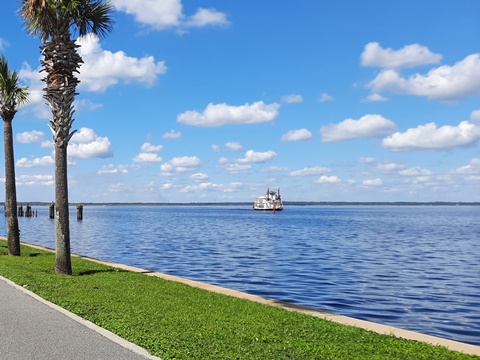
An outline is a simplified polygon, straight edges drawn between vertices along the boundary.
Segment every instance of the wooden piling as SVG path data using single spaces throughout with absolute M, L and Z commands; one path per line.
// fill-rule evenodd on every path
M 50 219 L 54 219 L 55 218 L 55 214 L 54 209 L 55 205 L 54 202 L 52 202 L 49 208 L 49 217 Z
M 76 206 L 77 210 L 77 220 L 83 220 L 83 205 L 81 204 L 79 204 Z
M 26 206 L 25 217 L 30 217 L 34 216 L 32 214 L 32 210 L 30 205 L 28 203 Z

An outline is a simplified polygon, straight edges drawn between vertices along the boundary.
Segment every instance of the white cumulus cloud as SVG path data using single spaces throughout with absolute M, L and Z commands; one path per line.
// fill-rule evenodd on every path
M 340 183 L 341 181 L 341 179 L 336 176 L 328 176 L 324 175 L 315 181 L 315 183 L 322 184 L 333 184 Z
M 457 168 L 453 171 L 454 173 L 463 174 L 480 174 L 480 158 L 474 158 L 470 160 L 468 164 L 462 166 Z
M 161 165 L 161 170 L 168 173 L 173 172 L 184 172 L 193 171 L 199 167 L 202 163 L 198 157 L 194 156 L 191 157 L 187 156 L 179 156 L 181 157 L 176 157 Z
M 382 146 L 392 151 L 432 150 L 439 149 L 445 149 L 470 146 L 477 142 L 480 137 L 480 126 L 471 123 L 467 121 L 463 121 L 457 126 L 451 126 L 447 125 L 439 127 L 433 122 L 425 125 L 421 125 L 416 128 L 411 128 L 404 132 L 397 132 L 386 138 L 382 141 Z
M 452 66 L 445 65 L 432 69 L 425 75 L 419 74 L 415 74 L 407 78 L 403 77 L 397 70 L 391 69 L 386 69 L 381 71 L 374 80 L 370 82 L 367 86 L 375 92 L 382 92 L 387 91 L 402 94 L 410 94 L 420 96 L 424 96 L 430 99 L 448 101 L 456 100 L 472 96 L 476 96 L 480 95 L 480 54 L 473 54 L 458 62 Z
M 259 101 L 252 104 L 247 104 L 239 106 L 232 106 L 225 103 L 217 104 L 210 103 L 202 113 L 195 111 L 187 111 L 177 116 L 177 122 L 189 125 L 203 127 L 215 127 L 232 124 L 249 124 L 267 122 L 271 122 L 278 116 L 278 112 L 280 105 L 276 103 L 270 104 L 266 104 L 262 101 Z
M 147 142 L 141 146 L 141 152 L 144 153 L 156 153 L 162 150 L 163 149 L 163 145 L 152 145 L 151 143 Z
M 394 50 L 390 48 L 382 48 L 378 42 L 371 42 L 366 45 L 362 54 L 361 55 L 361 64 L 365 66 L 387 68 L 391 68 L 414 67 L 420 65 L 439 63 L 443 57 L 439 54 L 436 54 L 430 51 L 427 47 L 416 44 L 408 45 L 399 50 Z
M 208 179 L 209 178 L 207 174 L 201 173 L 195 173 L 190 176 L 191 179 L 197 181 L 203 181 Z
M 292 130 L 288 132 L 282 136 L 281 141 L 289 141 L 287 142 L 294 141 L 299 141 L 310 140 L 312 137 L 312 133 L 308 130 L 304 128 L 300 129 L 294 130 Z
M 213 8 L 205 9 L 207 8 L 199 8 L 195 14 L 187 18 L 185 25 L 188 27 L 193 27 L 216 26 L 226 26 L 230 24 L 227 17 L 225 13 L 218 11 Z
M 274 152 L 272 151 L 260 152 L 256 152 L 253 150 L 248 150 L 245 154 L 245 158 L 238 159 L 238 162 L 243 163 L 262 163 L 272 159 L 274 157 L 278 155 Z
M 236 151 L 240 151 L 244 148 L 243 147 L 239 142 L 227 142 L 225 145 L 228 149 Z
M 18 133 L 16 136 L 16 140 L 21 143 L 34 143 L 42 141 L 43 136 L 44 138 L 44 133 L 40 131 L 33 130 L 33 131 Z
M 71 140 L 71 141 L 76 143 L 79 144 L 86 144 L 94 142 L 97 138 L 97 136 L 92 129 L 88 128 L 82 128 L 74 134 Z
M 295 170 L 290 172 L 290 176 L 305 176 L 318 175 L 326 173 L 333 171 L 332 170 L 326 167 L 316 166 L 318 167 L 307 167 L 303 169 L 299 170 Z
M 111 164 L 103 166 L 96 172 L 101 175 L 106 174 L 124 174 L 128 173 L 128 171 L 127 167 L 121 165 L 117 166 L 113 165 L 114 164 Z
M 121 81 L 126 83 L 137 82 L 150 86 L 154 84 L 159 76 L 165 73 L 167 69 L 164 61 L 155 61 L 154 56 L 146 56 L 142 58 L 137 58 L 128 56 L 122 51 L 112 52 L 101 48 L 98 37 L 94 36 L 87 36 L 77 40 L 77 44 L 81 45 L 79 52 L 82 57 L 84 62 L 80 68 L 79 80 L 81 81 L 79 87 L 90 91 L 99 92 L 104 92 L 107 88 L 120 82 Z
M 74 158 L 106 158 L 114 156 L 111 149 L 111 144 L 108 137 L 100 137 L 96 135 L 92 129 L 86 128 L 82 128 L 74 134 L 69 143 L 68 150 L 68 156 Z
M 364 99 L 365 102 L 383 102 L 388 101 L 388 98 L 385 97 L 377 93 L 372 93 L 374 94 L 371 94 Z
M 44 157 L 32 159 L 31 160 L 26 158 L 21 158 L 16 162 L 16 166 L 19 167 L 29 168 L 33 167 L 42 166 L 49 166 L 54 165 L 54 160 L 52 156 L 44 156 Z
M 38 186 L 36 185 L 45 186 L 53 186 L 54 184 L 54 179 L 52 175 L 22 175 L 17 178 L 16 182 L 18 186 Z
M 199 8 L 195 14 L 187 17 L 183 12 L 183 7 L 180 0 L 163 0 L 159 1 L 151 0 L 113 0 L 113 3 L 117 10 L 122 11 L 133 16 L 137 22 L 147 25 L 156 30 L 163 30 L 168 28 L 199 27 L 213 25 L 220 25 L 224 26 L 229 24 L 226 14 L 213 9 Z
M 78 50 L 84 61 L 80 68 L 80 73 L 78 77 L 80 81 L 79 88 L 87 91 L 100 92 L 104 92 L 111 86 L 120 82 L 129 83 L 135 82 L 144 84 L 150 86 L 155 83 L 159 75 L 164 74 L 167 69 L 163 61 L 156 62 L 152 56 L 148 56 L 141 58 L 129 57 L 124 52 L 120 51 L 113 53 L 101 48 L 98 37 L 92 35 L 77 40 L 77 44 L 82 45 Z M 19 79 L 29 87 L 30 94 L 27 106 L 32 109 L 39 118 L 47 118 L 51 117 L 51 113 L 49 109 L 45 104 L 43 88 L 46 85 L 40 80 L 45 76 L 40 72 L 41 68 L 33 69 L 29 64 L 24 63 L 22 68 L 19 72 Z M 75 100 L 75 106 L 76 110 L 94 110 L 103 106 L 100 104 L 96 104 L 88 100 Z
M 139 163 L 155 163 L 163 161 L 162 157 L 155 153 L 141 152 L 143 153 L 140 153 L 134 158 L 133 159 L 134 162 Z
M 153 28 L 161 30 L 170 27 L 174 27 L 179 25 L 184 16 L 182 12 L 182 5 L 180 0 L 165 0 L 161 1 L 143 0 L 114 0 L 113 3 L 117 10 L 122 11 L 130 15 L 133 15 L 136 21 L 145 24 L 152 26 Z
M 380 115 L 376 114 L 368 114 L 357 120 L 353 119 L 347 119 L 337 124 L 322 127 L 321 129 L 322 141 L 327 142 L 332 142 L 348 140 L 360 138 L 381 137 L 391 134 L 396 130 L 396 126 L 391 120 L 387 119 Z

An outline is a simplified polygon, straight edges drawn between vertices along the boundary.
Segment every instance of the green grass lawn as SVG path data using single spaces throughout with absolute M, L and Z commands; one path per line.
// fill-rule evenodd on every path
M 0 239 L 0 274 L 46 299 L 144 348 L 152 354 L 165 359 L 357 359 L 480 359 L 480 357 L 450 351 L 445 348 L 414 341 L 401 339 L 331 322 L 311 316 L 212 292 L 138 273 L 121 270 L 76 257 L 72 258 L 74 277 L 54 274 L 55 255 L 50 252 L 22 246 L 22 257 L 7 256 L 6 241 Z

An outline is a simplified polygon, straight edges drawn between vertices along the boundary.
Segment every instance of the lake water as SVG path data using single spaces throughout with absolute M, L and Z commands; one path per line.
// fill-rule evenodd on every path
M 83 221 L 76 221 L 76 208 L 71 208 L 71 230 L 72 252 L 209 283 L 246 292 L 358 318 L 468 343 L 480 345 L 480 206 L 291 206 L 278 213 L 253 211 L 250 206 L 85 206 Z M 27 242 L 55 248 L 54 221 L 48 218 L 48 206 L 33 208 L 38 211 L 38 218 L 20 218 L 21 240 Z M 5 234 L 5 224 L 1 224 L 0 234 Z

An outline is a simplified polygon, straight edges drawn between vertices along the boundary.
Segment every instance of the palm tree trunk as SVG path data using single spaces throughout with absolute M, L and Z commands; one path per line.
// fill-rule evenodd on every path
M 49 41 L 45 41 L 41 48 L 44 58 L 41 62 L 47 74 L 45 79 L 46 85 L 44 98 L 48 101 L 52 112 L 52 118 L 50 122 L 55 148 L 55 200 L 56 204 L 55 211 L 56 261 L 55 271 L 59 274 L 72 275 L 70 243 L 67 162 L 67 149 L 68 143 L 75 131 L 70 132 L 73 121 L 73 104 L 76 93 L 76 86 L 79 82 L 74 74 L 78 69 L 82 60 L 77 51 L 78 45 L 71 39 L 69 27 L 71 22 L 66 17 L 57 26 Z
M 7 224 L 8 255 L 20 256 L 20 238 L 17 211 L 16 186 L 15 179 L 14 153 L 13 142 L 12 121 L 7 119 L 8 120 L 4 120 L 4 144 L 5 166 L 5 213 Z
M 55 146 L 55 182 L 56 218 L 56 264 L 55 271 L 59 274 L 71 275 L 72 271 L 70 251 L 70 239 L 69 216 L 68 191 L 67 164 L 67 144 L 63 144 L 60 146 Z

